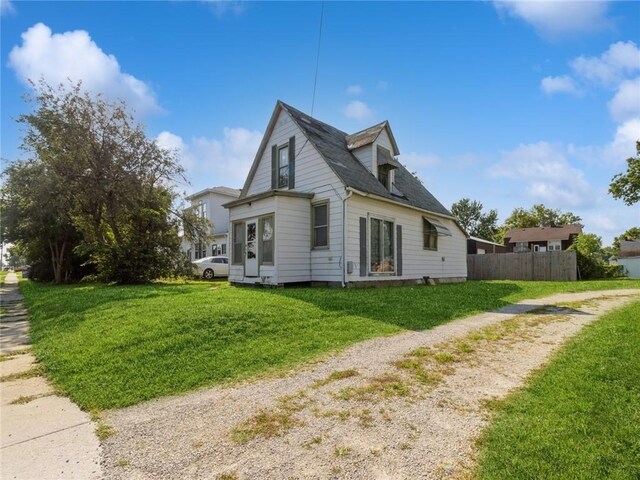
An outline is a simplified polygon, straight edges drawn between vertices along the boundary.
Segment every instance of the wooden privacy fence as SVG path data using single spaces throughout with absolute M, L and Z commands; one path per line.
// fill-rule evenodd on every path
M 526 280 L 549 281 L 577 281 L 577 263 L 575 251 L 554 251 L 552 252 L 535 252 L 492 254 L 471 254 L 467 256 L 468 280 Z

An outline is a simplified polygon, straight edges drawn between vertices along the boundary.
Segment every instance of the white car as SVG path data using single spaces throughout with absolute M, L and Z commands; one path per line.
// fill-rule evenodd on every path
M 216 277 L 228 277 L 229 269 L 228 256 L 213 256 L 211 257 L 206 257 L 192 262 L 198 275 L 203 277 L 205 279 L 210 280 Z

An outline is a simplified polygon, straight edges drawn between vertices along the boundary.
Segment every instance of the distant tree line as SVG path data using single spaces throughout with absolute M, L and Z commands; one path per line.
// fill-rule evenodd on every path
M 88 277 L 107 282 L 142 283 L 181 272 L 188 265 L 180 251 L 181 231 L 190 239 L 209 236 L 210 225 L 191 211 L 176 208 L 179 198 L 174 186 L 176 181 L 183 178 L 183 171 L 174 153 L 160 148 L 155 141 L 147 137 L 141 124 L 135 121 L 124 102 L 111 102 L 83 90 L 81 83 L 52 87 L 43 81 L 33 85 L 35 93 L 26 99 L 34 107 L 32 112 L 21 116 L 16 120 L 25 127 L 21 148 L 29 158 L 12 162 L 4 171 L 0 202 L 3 240 L 14 244 L 17 254 L 23 255 L 32 264 L 32 278 L 59 283 L 79 280 Z

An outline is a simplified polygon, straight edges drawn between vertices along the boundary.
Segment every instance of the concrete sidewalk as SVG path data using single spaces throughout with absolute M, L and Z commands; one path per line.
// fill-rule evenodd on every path
M 13 272 L 6 277 L 4 286 L 0 288 L 0 303 L 2 307 L 0 321 L 0 354 L 11 357 L 0 362 L 0 476 L 3 480 L 14 479 L 34 480 L 57 479 L 76 479 L 89 480 L 103 478 L 100 464 L 101 446 L 95 434 L 95 426 L 90 417 L 67 398 L 56 395 L 50 384 L 42 375 L 34 357 L 29 351 L 28 315 L 17 286 L 17 277 Z

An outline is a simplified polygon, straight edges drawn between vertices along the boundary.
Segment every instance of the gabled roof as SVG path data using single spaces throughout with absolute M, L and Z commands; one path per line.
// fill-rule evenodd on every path
M 576 235 L 582 233 L 582 226 L 579 224 L 571 224 L 569 225 L 561 226 L 522 228 L 517 228 L 508 230 L 505 235 L 505 240 L 509 240 L 509 243 L 539 241 L 560 240 L 569 240 L 571 235 Z
M 382 131 L 382 130 L 386 129 L 394 150 L 393 155 L 399 155 L 400 153 L 398 147 L 387 120 L 358 132 L 346 136 L 347 149 L 354 150 L 356 149 L 372 143 L 376 140 Z
M 216 187 L 207 188 L 198 192 L 192 194 L 186 197 L 187 200 L 191 201 L 196 199 L 206 194 L 212 193 L 216 193 L 235 198 L 239 197 L 241 193 L 241 189 L 232 188 L 224 186 L 218 186 Z
M 278 104 L 287 111 L 309 141 L 323 158 L 346 187 L 351 187 L 357 190 L 442 215 L 452 217 L 451 213 L 428 191 L 417 178 L 407 171 L 405 167 L 401 165 L 395 170 L 395 186 L 398 194 L 391 194 L 374 176 L 352 153 L 348 148 L 346 139 L 348 134 L 334 127 L 313 118 L 286 104 L 279 102 Z

